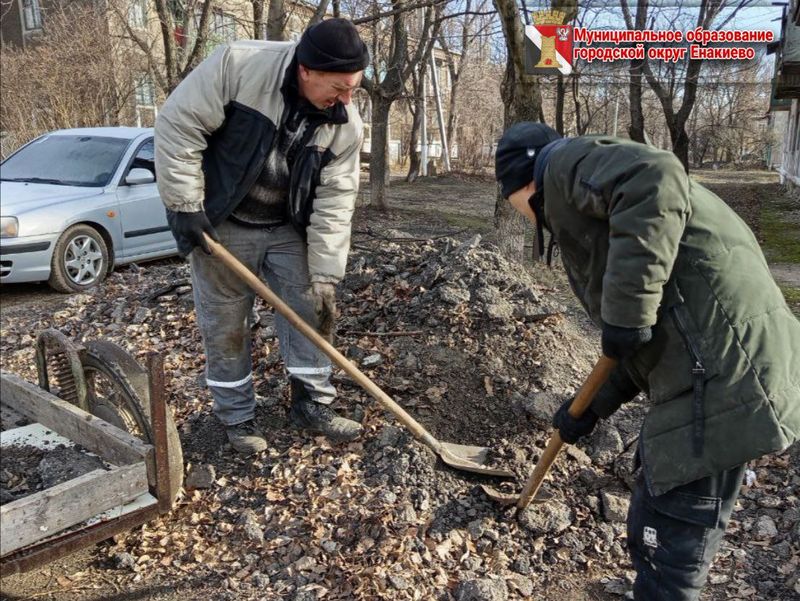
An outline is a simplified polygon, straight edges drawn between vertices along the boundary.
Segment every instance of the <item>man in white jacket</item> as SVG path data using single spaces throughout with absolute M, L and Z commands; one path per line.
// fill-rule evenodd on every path
M 363 125 L 351 99 L 370 57 L 352 22 L 332 18 L 307 30 L 299 42 L 239 41 L 221 47 L 189 74 L 167 99 L 155 125 L 156 162 L 159 190 L 181 254 L 190 259 L 197 319 L 206 350 L 206 381 L 214 400 L 214 412 L 225 426 L 230 445 L 246 455 L 265 450 L 266 442 L 254 420 L 255 397 L 252 374 L 249 319 L 255 294 L 209 252 L 203 233 L 219 241 L 254 272 L 264 274 L 270 286 L 311 325 L 329 334 L 335 315 L 335 284 L 343 277 L 350 243 L 350 226 L 359 180 L 359 157 Z M 363 431 L 358 423 L 339 416 L 329 407 L 335 396 L 329 359 L 280 316 L 276 316 L 277 335 L 291 386 L 292 405 L 289 417 L 294 425 L 325 435 L 335 441 L 353 440 Z

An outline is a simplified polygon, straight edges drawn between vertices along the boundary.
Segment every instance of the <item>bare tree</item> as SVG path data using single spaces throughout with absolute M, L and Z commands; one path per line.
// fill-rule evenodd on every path
M 706 160 L 729 163 L 752 162 L 768 144 L 768 134 L 762 116 L 766 111 L 770 96 L 769 73 L 765 72 L 765 65 L 756 60 L 752 61 L 717 63 L 709 62 L 704 69 L 705 74 L 700 84 L 701 91 L 687 127 L 690 139 L 690 161 L 693 166 L 701 167 Z
M 644 115 L 642 105 L 642 79 L 644 60 L 635 59 L 630 61 L 629 72 L 629 88 L 630 122 L 629 135 L 632 140 L 643 143 L 645 142 L 644 131 Z M 627 0 L 620 0 L 621 5 L 627 28 L 631 29 L 644 30 L 647 19 L 648 0 L 638 0 L 636 18 L 632 18 Z
M 672 149 L 688 172 L 689 165 L 689 150 L 690 140 L 686 129 L 686 125 L 697 98 L 698 83 L 703 61 L 698 59 L 688 59 L 679 67 L 673 64 L 661 65 L 657 72 L 648 60 L 642 61 L 642 70 L 648 83 L 655 93 L 662 107 L 672 143 Z M 695 26 L 710 30 L 724 10 L 728 12 L 727 16 L 717 25 L 718 29 L 723 27 L 742 9 L 752 4 L 755 0 L 701 0 L 695 21 Z M 675 108 L 679 98 L 680 106 Z M 684 11 L 680 10 L 675 19 Z
M 326 14 L 328 9 L 329 0 L 319 0 L 318 5 L 313 14 L 307 26 L 309 28 L 318 23 L 322 21 Z
M 0 105 L 0 127 L 11 139 L 10 147 L 16 147 L 45 132 L 61 128 L 115 125 L 126 120 L 135 85 L 134 81 L 126 77 L 117 78 L 116 60 L 125 60 L 127 64 L 133 64 L 135 60 L 115 38 L 109 37 L 106 16 L 87 5 L 73 4 L 52 6 L 39 41 L 25 50 L 6 48 L 0 54 L 0 65 L 3 75 L 0 79 L 0 91 L 3 101 Z
M 285 40 L 285 28 L 287 21 L 287 13 L 284 0 L 270 0 L 269 5 L 267 23 L 267 39 L 279 41 Z
M 253 39 L 263 39 L 266 33 L 266 24 L 264 17 L 265 0 L 251 0 L 251 2 L 253 13 Z
M 412 124 L 410 134 L 408 153 L 409 159 L 409 169 L 405 180 L 409 182 L 415 182 L 420 173 L 421 167 L 421 154 L 417 147 L 420 142 L 420 135 L 422 128 L 422 119 L 425 112 L 423 106 L 426 100 L 425 79 L 425 75 L 427 71 L 427 61 L 422 61 L 411 73 L 411 85 L 413 93 L 411 98 L 406 98 L 408 108 L 412 115 Z
M 493 146 L 503 129 L 504 108 L 500 92 L 504 71 L 502 66 L 491 62 L 478 60 L 476 55 L 476 60 L 468 62 L 460 76 L 460 88 L 455 109 L 459 117 L 459 124 L 454 135 L 457 143 L 459 168 L 484 173 L 487 168 L 493 169 Z
M 454 49 L 453 44 L 449 42 L 444 27 L 439 32 L 438 41 L 443 51 L 450 78 L 450 92 L 446 136 L 449 143 L 453 139 L 458 119 L 457 103 L 460 89 L 461 77 L 470 61 L 478 36 L 484 33 L 491 24 L 493 19 L 486 18 L 485 9 L 489 0 L 466 0 L 463 9 L 464 14 L 448 29 L 455 30 L 458 36 L 458 46 Z
M 540 90 L 536 78 L 525 71 L 524 29 L 522 24 L 520 8 L 516 0 L 493 0 L 500 17 L 506 45 L 506 70 L 501 93 L 505 109 L 504 124 L 505 128 L 517 121 L 538 121 L 543 113 Z M 495 208 L 495 225 L 498 230 L 501 251 L 510 258 L 521 260 L 523 256 L 525 231 L 525 220 L 514 211 L 510 204 L 498 195 Z M 554 0 L 552 8 L 558 8 L 567 12 L 567 20 L 573 19 L 577 11 L 577 2 L 573 0 L 560 1 Z
M 391 0 L 391 25 L 386 35 L 382 35 L 381 29 L 382 19 L 372 20 L 372 75 L 363 77 L 362 85 L 370 95 L 372 107 L 371 148 L 370 157 L 370 191 L 371 203 L 380 210 L 388 210 L 385 194 L 386 180 L 389 170 L 389 165 L 387 160 L 389 115 L 392 104 L 404 94 L 406 82 L 415 68 L 430 51 L 440 24 L 439 16 L 442 2 L 427 7 L 414 46 L 409 46 L 408 17 L 408 0 Z M 378 16 L 378 7 L 374 4 L 372 16 Z
M 109 0 L 108 9 L 125 33 L 125 37 L 138 47 L 148 64 L 148 70 L 153 76 L 157 84 L 165 95 L 170 94 L 202 59 L 208 40 L 208 24 L 212 3 L 201 0 L 188 0 L 183 4 L 169 0 L 153 0 L 157 16 L 161 41 L 160 47 L 149 35 L 147 29 L 142 30 L 134 27 L 128 17 L 129 4 L 121 0 Z

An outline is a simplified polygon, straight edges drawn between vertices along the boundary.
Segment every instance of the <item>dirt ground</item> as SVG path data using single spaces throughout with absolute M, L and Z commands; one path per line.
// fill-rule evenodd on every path
M 383 215 L 367 206 L 359 206 L 354 223 L 352 272 L 342 299 L 352 311 L 340 320 L 341 348 L 358 361 L 376 353 L 389 363 L 369 373 L 394 393 L 409 398 L 441 399 L 470 387 L 490 390 L 513 407 L 515 382 L 487 382 L 481 374 L 499 362 L 514 379 L 540 360 L 524 351 L 486 356 L 484 366 L 466 362 L 499 344 L 503 331 L 493 332 L 482 314 L 451 320 L 431 310 L 426 322 L 401 323 L 383 301 L 402 288 L 402 281 L 428 277 L 424 269 L 451 250 L 444 237 L 466 242 L 477 232 L 491 245 L 495 184 L 487 178 L 453 176 L 421 180 L 412 185 L 396 180 L 389 190 L 391 212 Z M 0 599 L 115 600 L 259 599 L 255 589 L 239 590 L 217 572 L 162 573 L 158 566 L 133 572 L 119 556 L 138 534 L 132 533 L 126 541 L 108 542 L 30 573 L 1 580 Z M 442 492 L 441 498 L 421 498 L 411 489 L 407 501 L 416 508 L 442 503 L 425 527 L 440 546 L 482 518 L 497 527 L 496 553 L 503 553 L 502 538 L 514 536 L 504 520 L 493 521 L 498 510 L 476 499 L 474 479 L 453 477 L 418 449 L 383 426 L 385 419 L 345 380 L 336 381 L 355 401 L 355 411 L 363 412 L 369 435 L 364 449 L 346 449 L 346 457 L 369 455 L 362 465 L 350 458 L 352 470 L 362 469 L 370 496 L 398 506 L 404 498 L 385 500 L 392 489 L 420 487 Z M 258 414 L 268 428 L 274 450 L 261 464 L 230 457 L 204 397 L 201 405 L 180 407 L 178 423 L 187 460 L 215 465 L 217 475 L 241 484 L 239 494 L 227 500 L 228 511 L 237 515 L 250 508 L 269 513 L 269 502 L 248 492 L 263 474 L 286 479 L 291 492 L 297 484 L 293 474 L 280 471 L 302 466 L 298 456 L 310 453 L 316 460 L 314 478 L 325 477 L 326 461 L 338 466 L 337 482 L 345 470 L 336 451 L 322 445 L 322 451 L 286 429 L 281 406 L 271 399 L 283 395 L 277 382 L 257 391 L 268 400 L 259 403 Z M 762 172 L 704 171 L 695 176 L 730 203 L 760 238 L 790 304 L 800 312 L 800 279 L 792 241 L 799 219 L 779 188 L 775 174 Z M 579 558 L 593 553 L 581 536 L 571 533 L 550 553 L 534 540 L 524 551 L 532 558 L 530 567 L 514 562 L 514 571 L 544 584 L 526 595 L 518 590 L 513 598 L 613 601 L 620 598 L 613 586 L 615 579 L 623 582 L 630 569 L 625 555 L 611 545 L 585 564 Z M 561 270 L 533 266 L 537 312 L 558 315 L 550 325 L 529 321 L 534 344 L 571 349 L 531 385 L 531 390 L 566 390 L 578 384 L 596 350 L 597 333 L 572 298 Z M 538 446 L 546 443 L 546 428 L 525 439 L 529 416 L 474 404 L 457 416 L 446 405 L 421 402 L 412 409 L 441 438 L 460 441 L 491 440 L 523 476 Z M 771 570 L 798 568 L 757 541 L 750 545 L 745 535 L 726 548 L 722 566 L 702 598 L 708 601 L 796 598 L 779 577 L 768 590 L 756 588 Z M 14 337 L 3 350 L 31 347 L 35 331 L 16 326 L 75 309 L 68 297 L 49 291 L 44 285 L 5 286 L 0 294 L 0 327 Z M 624 479 L 615 460 L 600 470 L 605 441 L 597 439 L 586 449 L 600 472 L 587 474 L 585 455 L 577 453 L 558 476 L 557 492 L 567 496 L 572 483 L 595 496 L 613 473 Z M 121 270 L 119 281 L 147 281 L 149 270 L 164 278 L 184 274 L 180 261 L 170 260 Z M 430 328 L 443 333 L 437 340 L 414 337 L 365 339 L 358 334 L 372 322 L 389 332 Z M 758 472 L 776 498 L 800 486 L 798 475 L 778 473 L 767 463 Z M 434 240 L 416 251 L 419 260 L 397 262 L 410 272 L 392 292 L 378 286 L 395 274 L 392 257 L 405 257 L 415 240 Z M 642 409 L 634 408 L 615 424 L 620 454 L 629 449 Z M 193 493 L 176 510 L 176 521 L 182 521 L 209 502 L 209 495 Z M 741 547 L 746 549 L 752 575 L 731 595 Z M 400 575 L 392 575 L 390 588 L 380 598 L 414 598 Z M 486 309 L 498 307 L 487 292 L 503 286 L 477 273 Z M 261 598 L 305 601 L 319 597 L 305 596 L 298 579 L 297 588 Z M 174 336 L 197 342 L 192 321 L 179 330 L 155 332 L 155 336 Z M 757 497 L 743 497 L 743 505 L 754 517 L 758 511 L 776 511 Z M 577 517 L 592 525 L 597 508 L 575 503 Z M 275 352 L 258 355 L 259 366 L 274 368 Z M 342 548 L 365 554 L 364 538 Z M 445 575 L 446 588 L 454 591 L 459 571 Z M 459 358 L 458 347 L 474 344 L 476 353 Z M 228 519 L 225 507 L 212 509 L 213 519 Z M 391 232 L 402 232 L 409 244 L 408 250 Z M 478 551 L 486 551 L 486 538 L 477 535 Z M 365 571 L 359 579 L 377 578 L 378 572 Z M 425 379 L 438 383 L 439 389 L 425 389 Z M 471 338 L 463 336 L 465 330 L 481 329 Z M 284 523 L 289 537 L 294 526 L 291 520 Z M 92 324 L 93 331 L 104 332 L 104 324 Z M 18 363 L 4 356 L 2 366 Z M 201 520 L 197 532 L 211 527 Z M 559 573 L 561 563 L 574 566 Z M 426 374 L 425 363 L 437 366 Z M 413 547 L 397 551 L 408 556 Z M 169 530 L 169 520 L 158 526 Z M 379 598 L 353 594 L 352 598 Z M 369 308 L 379 306 L 371 318 Z

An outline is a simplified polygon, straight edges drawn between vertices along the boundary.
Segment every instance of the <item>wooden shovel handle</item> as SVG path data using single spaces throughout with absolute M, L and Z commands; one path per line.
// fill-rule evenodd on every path
M 590 405 L 596 394 L 609 377 L 617 365 L 617 360 L 601 355 L 594 367 L 571 404 L 568 411 L 572 417 L 579 418 Z M 536 495 L 543 481 L 560 451 L 564 443 L 561 438 L 559 431 L 555 429 L 546 448 L 525 485 L 519 499 L 517 506 L 519 511 L 524 510 Z
M 233 271 L 292 325 L 305 336 L 351 377 L 385 408 L 393 414 L 414 436 L 438 453 L 442 445 L 420 424 L 351 362 L 332 346 L 328 341 L 309 325 L 253 273 L 223 246 L 205 234 L 203 234 L 208 245 L 212 251 L 227 267 Z

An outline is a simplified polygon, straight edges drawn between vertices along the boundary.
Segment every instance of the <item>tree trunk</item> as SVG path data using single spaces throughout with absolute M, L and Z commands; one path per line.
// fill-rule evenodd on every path
M 175 31 L 172 16 L 165 0 L 156 0 L 155 5 L 161 31 L 161 36 L 164 47 L 164 64 L 166 73 L 165 80 L 167 88 L 165 91 L 167 95 L 173 91 L 179 82 L 177 59 L 177 52 L 175 38 Z
M 644 130 L 644 115 L 642 107 L 642 82 L 641 61 L 631 61 L 631 65 L 629 70 L 630 76 L 629 91 L 630 89 L 630 122 L 629 135 L 631 139 L 637 142 L 645 143 Z
M 457 100 L 456 93 L 457 83 L 453 81 L 450 94 L 446 134 L 449 146 L 452 146 L 455 136 L 456 130 L 458 123 L 456 111 L 457 111 Z
M 534 77 L 515 70 L 513 63 L 509 60 L 507 67 L 501 91 L 501 96 L 505 107 L 504 124 L 505 129 L 518 121 L 539 121 L 541 106 L 541 97 Z M 498 195 L 494 212 L 495 225 L 498 231 L 498 244 L 502 253 L 509 258 L 521 262 L 524 258 L 524 246 L 527 220 L 516 212 L 507 200 Z
M 670 130 L 674 154 L 678 157 L 687 173 L 689 172 L 689 137 L 685 129 L 685 123 L 681 123 L 675 130 Z
M 318 5 L 307 26 L 309 28 L 321 22 L 326 14 L 329 0 L 320 0 Z
M 270 0 L 268 12 L 267 29 L 267 39 L 274 41 L 281 41 L 285 40 L 284 32 L 284 28 L 286 21 L 286 14 L 284 0 Z
M 381 211 L 387 211 L 389 207 L 385 195 L 386 179 L 383 175 L 388 173 L 389 166 L 387 158 L 388 144 L 388 129 L 389 113 L 392 102 L 376 94 L 372 99 L 371 149 L 369 166 L 370 170 L 370 204 Z
M 264 4 L 265 0 L 252 0 L 253 14 L 254 39 L 264 39 L 265 35 L 264 8 Z
M 563 75 L 559 72 L 557 79 L 555 109 L 555 127 L 556 131 L 563 136 L 564 135 L 564 124 L 563 120 L 564 112 L 565 91 Z
M 524 33 L 519 16 L 519 9 L 516 0 L 494 0 L 503 28 L 507 52 L 506 70 L 501 90 L 501 97 L 505 106 L 504 117 L 504 129 L 518 121 L 538 121 L 541 109 L 541 98 L 536 78 L 525 73 L 524 60 Z M 524 258 L 524 247 L 526 222 L 498 192 L 495 208 L 494 217 L 501 252 L 510 259 L 520 261 Z
M 630 123 L 629 135 L 632 140 L 645 144 L 644 127 L 644 115 L 642 107 L 642 80 L 644 60 L 631 60 L 629 68 Z M 631 18 L 630 9 L 626 0 L 621 0 L 621 6 L 627 27 L 631 29 L 643 30 L 646 24 L 648 9 L 648 0 L 638 0 L 635 21 Z
M 422 96 L 422 89 L 415 91 L 412 127 L 411 129 L 409 149 L 409 170 L 406 178 L 406 182 L 413 183 L 419 175 L 421 166 L 421 160 L 420 153 L 417 148 L 421 126 L 423 110 L 422 105 L 424 100 Z M 417 83 L 414 88 L 418 88 Z

